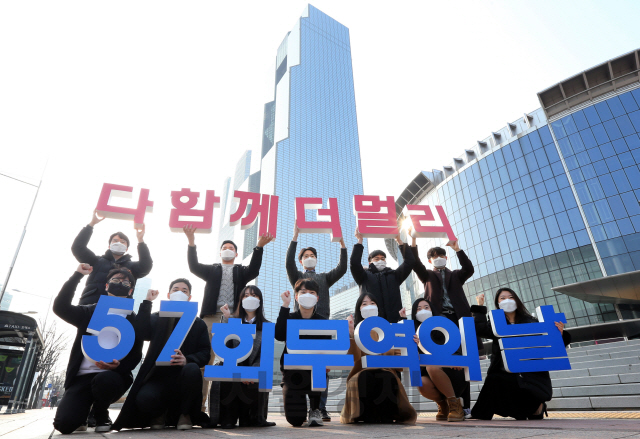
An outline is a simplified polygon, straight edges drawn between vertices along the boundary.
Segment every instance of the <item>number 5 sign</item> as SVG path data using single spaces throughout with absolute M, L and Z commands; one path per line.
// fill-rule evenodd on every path
M 135 342 L 135 332 L 133 326 L 125 317 L 133 312 L 134 301 L 123 297 L 101 296 L 96 306 L 86 331 L 94 335 L 83 335 L 81 344 L 83 353 L 88 360 L 95 362 L 103 361 L 107 364 L 115 359 L 119 361 L 126 357 L 133 347 Z

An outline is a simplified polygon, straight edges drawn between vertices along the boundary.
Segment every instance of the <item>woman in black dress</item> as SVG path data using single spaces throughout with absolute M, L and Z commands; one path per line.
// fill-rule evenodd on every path
M 485 301 L 484 293 L 477 296 L 478 305 L 471 308 L 475 321 L 477 336 L 493 340 L 491 362 L 481 391 L 471 413 L 474 419 L 491 420 L 495 414 L 505 417 L 512 417 L 518 420 L 533 419 L 542 419 L 546 411 L 546 402 L 551 400 L 553 391 L 549 372 L 510 373 L 505 369 L 498 340 L 493 332 L 491 323 L 487 318 L 487 309 L 484 305 Z M 530 323 L 539 321 L 529 313 L 515 292 L 508 288 L 501 288 L 497 291 L 494 302 L 496 309 L 504 309 L 508 324 Z M 561 331 L 565 346 L 571 342 L 571 335 L 564 330 L 564 324 L 560 322 L 555 322 L 556 327 Z

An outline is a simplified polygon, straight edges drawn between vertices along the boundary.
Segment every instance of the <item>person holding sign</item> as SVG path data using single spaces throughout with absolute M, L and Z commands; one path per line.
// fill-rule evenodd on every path
M 228 429 L 235 428 L 238 420 L 241 427 L 251 426 L 264 427 L 276 426 L 275 422 L 267 422 L 269 392 L 259 392 L 258 383 L 246 382 L 212 382 L 212 396 L 210 400 L 210 415 L 212 424 L 220 424 L 222 428 Z M 260 367 L 263 323 L 269 323 L 264 314 L 262 291 L 254 285 L 248 285 L 241 292 L 241 299 L 233 315 L 227 306 L 221 307 L 227 322 L 230 317 L 241 319 L 242 324 L 252 324 L 256 326 L 256 332 L 253 341 L 253 348 L 249 357 L 238 364 L 238 366 L 245 366 Z M 226 345 L 230 347 L 236 347 L 239 342 L 230 340 Z
M 399 234 L 395 238 L 404 259 L 403 263 L 395 270 L 386 266 L 386 254 L 381 250 L 376 250 L 370 253 L 368 257 L 369 266 L 366 270 L 361 264 L 363 252 L 363 236 L 356 227 L 355 236 L 358 241 L 354 246 L 350 261 L 351 272 L 355 281 L 360 287 L 360 294 L 368 293 L 375 297 L 379 310 L 379 316 L 388 319 L 397 319 L 399 312 L 403 307 L 400 290 L 400 286 L 412 272 L 415 263 L 413 254 L 402 241 Z
M 402 383 L 399 370 L 386 368 L 369 368 L 363 369 L 361 359 L 368 354 L 361 350 L 354 339 L 354 328 L 367 318 L 374 316 L 378 316 L 379 308 L 376 302 L 376 297 L 370 293 L 365 293 L 360 295 L 355 308 L 355 319 L 353 315 L 348 317 L 351 346 L 348 353 L 354 355 L 354 366 L 348 375 L 345 404 L 341 413 L 341 423 L 347 424 L 360 422 L 369 423 L 400 423 L 415 424 L 417 417 L 417 413 L 410 403 Z M 400 349 L 392 349 L 381 355 L 400 355 Z M 373 340 L 378 341 L 378 334 L 372 330 L 371 335 Z
M 435 420 L 453 422 L 465 420 L 465 414 L 459 398 L 469 386 L 461 367 L 421 366 L 422 385 L 418 389 L 422 396 L 435 402 L 439 408 Z M 430 301 L 424 298 L 418 298 L 412 305 L 412 317 L 417 334 L 413 338 L 417 345 L 420 341 L 417 332 L 420 324 L 433 315 Z M 440 331 L 432 331 L 431 336 L 436 343 L 441 345 L 445 344 L 445 338 Z M 399 314 L 403 319 L 407 318 L 406 311 L 404 307 Z
M 86 430 L 86 419 L 93 404 L 96 420 L 96 432 L 105 432 L 110 430 L 111 426 L 108 410 L 109 405 L 118 400 L 132 384 L 133 377 L 131 372 L 141 360 L 143 340 L 139 336 L 134 336 L 133 347 L 123 358 L 114 358 L 110 361 L 92 361 L 84 353 L 84 337 L 100 325 L 94 322 L 107 317 L 108 308 L 100 307 L 100 311 L 96 312 L 98 308 L 97 304 L 75 306 L 71 304 L 76 289 L 83 276 L 92 274 L 93 268 L 88 264 L 80 264 L 77 270 L 64 285 L 53 303 L 53 311 L 61 319 L 77 328 L 77 333 L 72 347 L 66 372 L 65 391 L 53 422 L 55 429 L 64 434 L 69 434 L 76 430 Z M 122 268 L 110 270 L 106 277 L 106 284 L 104 288 L 108 296 L 122 300 L 126 297 L 129 306 L 128 310 L 123 310 L 126 316 L 111 316 L 117 319 L 123 319 L 118 329 L 121 333 L 127 329 L 132 333 L 135 320 L 135 313 L 131 312 L 133 305 L 132 295 L 135 284 L 135 278 L 129 270 Z M 117 336 L 105 327 L 98 337 L 111 348 L 115 348 L 119 343 Z
M 311 371 L 305 370 L 284 370 L 284 356 L 288 352 L 286 346 L 280 360 L 280 367 L 284 378 L 281 383 L 285 416 L 288 422 L 295 427 L 301 426 L 307 419 L 307 407 L 306 396 L 308 395 L 310 408 L 308 415 L 308 423 L 310 427 L 323 425 L 322 416 L 319 406 L 320 404 L 321 392 L 311 390 Z M 294 286 L 294 294 L 295 300 L 299 306 L 299 311 L 290 312 L 291 295 L 288 290 L 281 294 L 282 304 L 277 320 L 275 330 L 275 340 L 287 342 L 287 321 L 294 319 L 327 319 L 316 312 L 318 300 L 318 291 L 320 287 L 316 281 L 311 279 L 299 279 Z M 331 338 L 330 336 L 315 335 L 300 335 L 300 338 L 320 339 Z
M 475 404 L 471 411 L 472 417 L 476 419 L 491 420 L 495 414 L 505 417 L 512 417 L 518 420 L 541 420 L 546 412 L 546 402 L 551 400 L 553 391 L 549 372 L 532 372 L 510 373 L 505 366 L 498 337 L 495 336 L 491 321 L 487 320 L 487 310 L 484 293 L 476 297 L 478 305 L 471 308 L 474 318 L 478 336 L 493 340 L 491 362 L 483 386 Z M 496 293 L 494 302 L 495 308 L 503 310 L 509 325 L 539 322 L 528 311 L 515 292 L 509 288 L 500 288 Z M 562 340 L 566 347 L 571 341 L 571 335 L 565 330 L 563 322 L 555 322 L 555 325 L 562 335 Z
M 144 223 L 141 229 L 136 230 L 136 235 L 138 242 L 139 261 L 132 261 L 131 255 L 127 254 L 130 243 L 129 238 L 121 232 L 116 232 L 109 237 L 109 247 L 103 256 L 98 256 L 87 247 L 95 226 L 106 218 L 100 218 L 95 210 L 91 222 L 81 230 L 72 245 L 72 252 L 77 261 L 81 263 L 87 263 L 93 267 L 93 271 L 88 276 L 86 284 L 79 301 L 79 305 L 88 305 L 97 303 L 100 296 L 105 294 L 106 277 L 110 270 L 120 267 L 130 270 L 135 279 L 143 278 L 149 274 L 153 265 L 148 246 L 143 240 L 145 232 Z
M 191 301 L 191 283 L 186 279 L 180 278 L 171 282 L 167 297 L 175 306 L 163 316 L 166 301 L 161 302 L 160 312 L 151 313 L 152 303 L 159 295 L 158 290 L 149 290 L 145 299 L 140 306 L 139 313 L 136 319 L 136 330 L 143 339 L 150 342 L 144 361 L 122 409 L 114 425 L 113 429 L 150 427 L 155 430 L 174 425 L 180 430 L 191 429 L 193 425 L 208 422 L 208 417 L 200 412 L 202 377 L 199 369 L 209 362 L 211 348 L 206 323 L 196 316 L 198 303 L 186 303 Z
M 195 233 L 197 229 L 191 226 L 185 226 L 183 230 L 188 239 L 188 258 L 189 268 L 192 273 L 206 282 L 203 301 L 200 316 L 207 324 L 210 340 L 212 324 L 226 321 L 220 308 L 225 305 L 233 310 L 240 301 L 240 293 L 247 284 L 259 275 L 263 254 L 263 247 L 274 239 L 273 235 L 267 234 L 260 236 L 257 245 L 253 250 L 251 261 L 248 266 L 233 263 L 238 256 L 237 246 L 233 241 L 227 240 L 222 243 L 220 250 L 221 264 L 204 265 L 199 262 L 195 243 Z M 209 390 L 209 381 L 204 381 L 202 391 L 202 411 L 207 410 L 205 405 Z M 211 350 L 211 357 L 208 364 L 212 365 L 215 359 L 215 353 Z

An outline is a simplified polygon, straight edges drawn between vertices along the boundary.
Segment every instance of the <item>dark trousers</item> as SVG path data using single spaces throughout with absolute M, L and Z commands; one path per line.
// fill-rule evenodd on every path
M 373 423 L 391 423 L 397 418 L 398 412 L 397 398 L 399 387 L 395 373 L 388 371 L 376 369 L 362 371 L 358 376 L 358 389 L 361 414 L 356 420 L 358 422 Z
M 505 417 L 511 417 L 522 420 L 536 411 L 542 402 L 535 399 L 529 391 L 520 388 L 517 381 L 517 374 L 507 373 L 494 373 L 486 376 L 483 386 L 475 404 L 471 412 L 473 418 L 487 420 L 491 420 L 495 414 Z
M 311 391 L 311 372 L 303 370 L 297 371 L 284 371 L 282 385 L 284 409 L 286 419 L 292 426 L 301 426 L 307 418 L 307 404 L 306 397 L 308 394 L 310 409 L 313 410 L 319 409 L 321 392 L 317 392 Z
M 319 408 L 322 410 L 326 410 L 326 405 L 328 397 L 328 380 L 327 382 L 327 388 L 322 392 L 321 393 Z
M 137 408 L 152 419 L 164 415 L 168 409 L 170 418 L 184 414 L 190 414 L 200 411 L 202 394 L 202 377 L 199 367 L 194 363 L 189 363 L 184 366 L 158 366 L 148 380 L 141 387 L 136 397 Z
M 106 371 L 98 373 L 77 376 L 66 390 L 58 406 L 54 420 L 54 428 L 64 434 L 69 434 L 85 423 L 90 410 L 93 405 L 97 420 L 101 422 L 108 417 L 108 407 L 122 396 L 132 383 L 131 378 L 112 371 Z
M 268 405 L 268 394 L 259 392 L 257 383 L 252 383 L 247 385 L 240 382 L 220 382 L 220 419 L 219 423 L 222 425 L 229 424 L 235 424 L 239 421 L 241 426 L 259 425 L 266 420 L 265 401 Z

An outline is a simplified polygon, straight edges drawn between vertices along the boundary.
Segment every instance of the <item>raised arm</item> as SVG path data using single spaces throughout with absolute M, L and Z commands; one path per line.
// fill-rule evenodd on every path
M 84 227 L 77 236 L 74 241 L 71 249 L 74 256 L 79 263 L 85 263 L 94 266 L 98 259 L 98 256 L 87 247 L 93 232 L 93 219 L 91 223 Z M 94 211 L 94 218 L 98 218 L 97 217 Z
M 458 241 L 453 241 L 446 244 L 455 251 L 459 261 L 461 267 L 458 271 L 458 276 L 462 284 L 467 281 L 474 273 L 474 269 L 473 265 L 464 251 L 460 249 Z
M 355 235 L 358 241 L 354 246 L 353 249 L 350 260 L 350 269 L 354 280 L 358 285 L 362 285 L 366 280 L 367 275 L 365 270 L 362 265 L 362 257 L 364 249 L 363 242 L 363 236 L 359 232 L 358 228 L 356 228 Z
M 419 256 L 417 245 L 413 244 L 410 248 L 412 254 L 415 260 L 413 269 L 419 279 L 422 283 L 426 283 L 429 278 L 429 271 L 422 262 Z M 415 238 L 414 241 L 415 243 Z
M 413 256 L 413 252 L 409 248 L 408 244 L 404 244 L 398 235 L 396 238 L 396 240 L 402 253 L 404 259 L 402 264 L 396 269 L 395 273 L 399 283 L 402 283 L 409 276 L 415 265 L 415 261 Z
M 286 255 L 285 265 L 288 278 L 291 285 L 294 286 L 300 276 L 300 273 L 296 266 L 295 259 L 295 255 L 297 247 L 297 241 L 292 240 L 287 250 Z
M 139 261 L 133 263 L 132 268 L 132 272 L 137 279 L 147 276 L 150 272 L 153 266 L 153 262 L 147 244 L 143 241 L 145 230 L 145 225 L 143 224 L 141 229 L 137 229 L 136 232 L 138 243 L 137 250 L 138 248 Z
M 80 327 L 87 324 L 91 317 L 90 313 L 88 313 L 86 307 L 73 305 L 71 303 L 78 285 L 84 275 L 90 274 L 94 269 L 88 264 L 80 264 L 78 268 L 64 285 L 53 302 L 53 312 L 59 317 L 66 322 L 77 327 Z
M 344 276 L 347 270 L 347 251 L 346 247 L 344 243 L 344 239 L 341 239 L 340 243 L 341 243 L 340 257 L 338 265 L 327 273 L 327 282 L 329 287 L 331 286 L 339 280 Z
M 484 294 L 479 294 L 476 298 L 478 305 L 471 306 L 471 310 L 475 325 L 476 331 L 477 336 L 489 339 L 495 340 L 497 339 L 493 333 L 491 322 L 487 319 L 487 307 L 483 305 L 485 302 L 485 298 Z
M 263 247 L 259 245 L 261 241 L 259 241 L 257 246 L 254 249 L 252 255 L 251 260 L 248 266 L 243 266 L 242 268 L 244 275 L 244 277 L 247 282 L 253 280 L 259 275 L 263 257 L 264 251 Z
M 279 341 L 286 342 L 287 322 L 289 316 L 290 310 L 291 293 L 288 290 L 281 294 L 281 296 L 283 303 L 276 321 L 275 330 L 275 339 Z
M 159 291 L 150 289 L 147 293 L 146 297 L 140 305 L 136 317 L 134 326 L 136 335 L 146 341 L 150 341 L 153 337 L 153 330 L 151 322 L 151 317 L 152 301 L 158 297 Z

